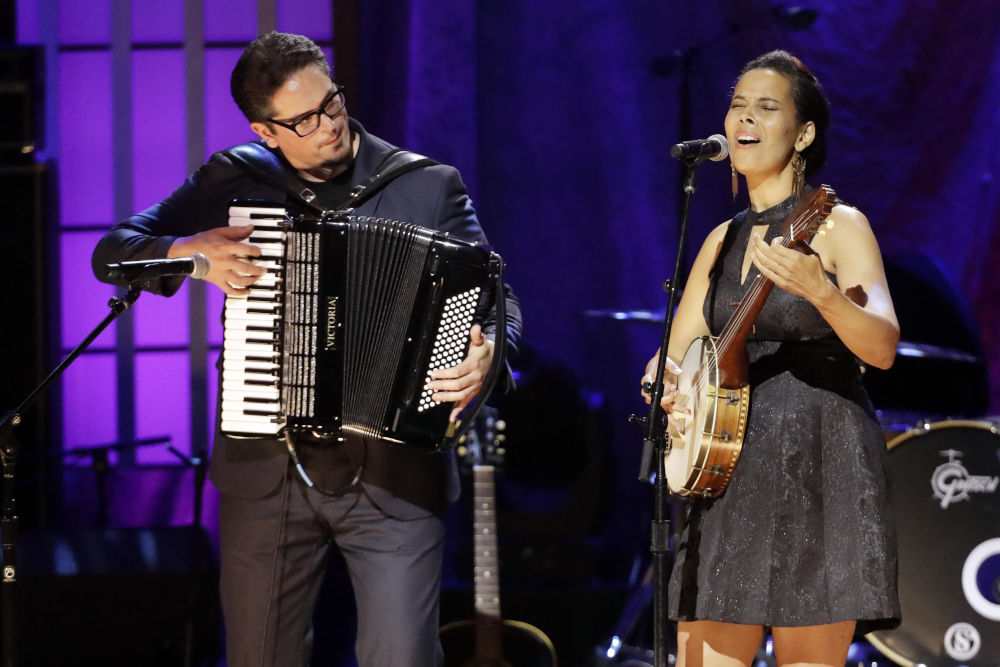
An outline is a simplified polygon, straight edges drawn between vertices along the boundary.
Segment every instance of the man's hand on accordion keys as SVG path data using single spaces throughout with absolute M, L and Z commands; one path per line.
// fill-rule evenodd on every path
M 455 402 L 455 406 L 450 415 L 450 420 L 454 422 L 465 407 L 480 391 L 493 357 L 494 341 L 485 336 L 480 325 L 475 323 L 470 330 L 470 347 L 466 358 L 458 365 L 431 372 L 433 380 L 427 383 L 427 388 L 434 390 L 433 399 L 440 402 Z
M 250 293 L 248 287 L 258 281 L 266 272 L 265 268 L 258 265 L 253 261 L 261 256 L 261 249 L 245 241 L 254 229 L 250 226 L 234 227 L 226 226 L 207 230 L 191 236 L 176 239 L 168 251 L 168 258 L 189 256 L 195 253 L 201 253 L 209 259 L 210 265 L 209 273 L 202 279 L 220 287 L 226 294 L 236 296 L 246 296 Z

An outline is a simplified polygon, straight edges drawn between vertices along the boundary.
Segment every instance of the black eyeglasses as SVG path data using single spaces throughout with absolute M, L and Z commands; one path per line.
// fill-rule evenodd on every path
M 314 132 L 319 128 L 321 121 L 321 115 L 326 115 L 332 120 L 343 111 L 345 106 L 344 87 L 340 86 L 329 94 L 317 109 L 302 116 L 293 122 L 288 123 L 272 119 L 268 121 L 295 132 L 299 137 L 304 137 Z

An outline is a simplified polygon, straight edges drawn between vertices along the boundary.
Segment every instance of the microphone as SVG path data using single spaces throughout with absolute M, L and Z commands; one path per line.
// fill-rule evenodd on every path
M 119 279 L 130 283 L 148 280 L 165 276 L 185 276 L 189 275 L 194 278 L 202 278 L 209 272 L 210 263 L 207 257 L 201 253 L 195 253 L 188 257 L 168 259 L 125 261 L 106 265 L 106 277 L 110 279 Z
M 706 139 L 687 141 L 675 144 L 670 150 L 670 155 L 675 158 L 684 161 L 700 162 L 705 160 L 720 161 L 726 158 L 729 152 L 729 145 L 727 140 L 722 134 L 714 134 Z

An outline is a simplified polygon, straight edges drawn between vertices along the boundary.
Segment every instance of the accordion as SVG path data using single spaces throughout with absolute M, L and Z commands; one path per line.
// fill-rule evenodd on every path
M 436 402 L 425 385 L 432 371 L 461 363 L 468 351 L 470 326 L 488 312 L 502 272 L 502 260 L 484 248 L 410 223 L 342 214 L 297 215 L 280 205 L 255 202 L 234 202 L 229 211 L 229 225 L 254 225 L 249 242 L 262 250 L 257 263 L 268 272 L 250 288 L 250 297 L 226 296 L 222 358 L 221 429 L 227 436 L 241 438 L 295 437 L 299 433 L 323 438 L 353 434 L 432 450 L 448 448 L 454 436 L 448 418 L 453 405 Z M 493 377 L 501 360 L 494 357 Z

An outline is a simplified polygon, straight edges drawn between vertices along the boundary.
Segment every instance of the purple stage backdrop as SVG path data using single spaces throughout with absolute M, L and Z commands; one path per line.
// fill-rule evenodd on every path
M 624 424 L 628 412 L 642 410 L 637 381 L 661 334 L 655 325 L 585 312 L 664 308 L 661 282 L 672 273 L 677 243 L 679 166 L 667 156 L 671 143 L 720 132 L 734 75 L 746 60 L 774 47 L 799 55 L 825 85 L 834 110 L 828 164 L 819 178 L 868 215 L 886 256 L 919 257 L 940 272 L 926 279 L 947 293 L 955 308 L 922 313 L 919 285 L 904 280 L 890 287 L 918 306 L 905 319 L 941 323 L 968 312 L 989 370 L 990 387 L 966 409 L 927 409 L 925 399 L 954 390 L 931 372 L 889 407 L 937 418 L 950 414 L 983 415 L 1000 412 L 1000 288 L 993 262 L 1000 260 L 1000 157 L 1000 3 L 992 0 L 802 2 L 817 14 L 813 24 L 793 30 L 795 15 L 764 1 L 600 0 L 487 0 L 359 1 L 363 122 L 375 134 L 461 168 L 491 240 L 507 260 L 509 277 L 522 300 L 527 353 L 520 363 L 524 395 L 540 397 L 532 410 L 514 401 L 508 418 L 512 458 L 519 441 L 533 450 L 522 455 L 521 495 L 508 501 L 529 521 L 532 501 L 551 515 L 572 516 L 571 500 L 589 488 L 600 501 L 578 526 L 612 573 L 624 574 L 645 543 L 646 488 L 635 482 L 640 434 Z M 18 3 L 18 40 L 45 46 L 47 59 L 47 156 L 59 166 L 59 274 L 61 347 L 69 350 L 103 315 L 112 289 L 92 278 L 88 259 L 97 237 L 116 220 L 163 197 L 212 152 L 254 137 L 228 95 L 228 74 L 240 50 L 262 27 L 304 32 L 329 47 L 335 18 L 329 0 L 283 0 L 269 17 L 248 0 L 203 0 L 203 18 L 186 15 L 181 4 L 134 0 L 126 17 L 112 0 L 24 0 Z M 182 454 L 198 454 L 210 438 L 220 295 L 199 285 L 168 299 L 148 295 L 65 374 L 59 430 L 65 449 L 166 434 Z M 121 457 L 123 466 L 148 466 L 149 484 L 112 480 L 112 520 L 125 524 L 191 522 L 191 496 L 159 481 L 173 474 L 190 489 L 191 477 L 165 447 L 144 447 Z M 700 186 L 692 203 L 689 260 L 708 231 L 746 204 L 730 201 L 728 166 L 711 163 L 700 167 Z M 89 483 L 67 478 L 66 505 Z M 214 491 L 207 489 L 205 523 L 214 524 Z

